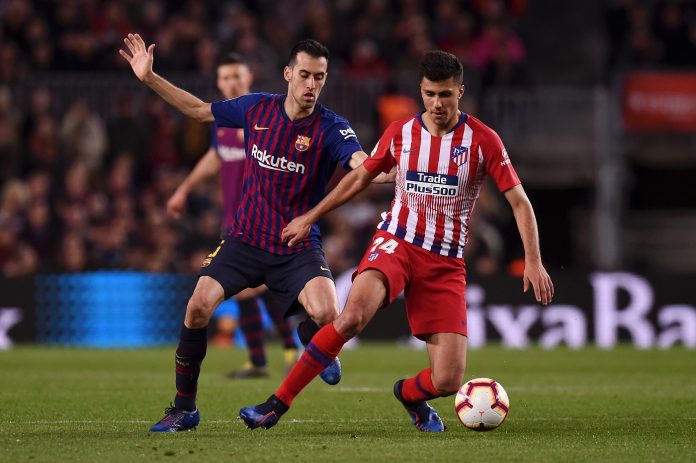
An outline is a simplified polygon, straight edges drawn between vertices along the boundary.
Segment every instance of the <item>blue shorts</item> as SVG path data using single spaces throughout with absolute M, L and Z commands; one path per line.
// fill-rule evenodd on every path
M 303 308 L 297 299 L 301 291 L 309 281 L 316 277 L 321 276 L 333 279 L 322 250 L 316 248 L 306 249 L 290 255 L 277 255 L 246 244 L 228 235 L 220 243 L 217 249 L 205 259 L 198 276 L 208 276 L 220 283 L 224 290 L 226 300 L 246 288 L 253 288 L 265 284 L 277 299 L 287 316 L 300 312 Z

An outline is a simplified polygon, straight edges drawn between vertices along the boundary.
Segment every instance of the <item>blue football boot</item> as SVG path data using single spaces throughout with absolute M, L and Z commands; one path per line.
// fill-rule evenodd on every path
M 239 412 L 239 416 L 245 423 L 249 429 L 255 429 L 260 427 L 266 429 L 273 427 L 278 422 L 281 416 L 290 408 L 272 394 L 266 402 L 258 405 L 241 408 Z
M 165 416 L 157 423 L 152 426 L 149 430 L 151 432 L 175 432 L 191 430 L 196 428 L 200 421 L 200 414 L 198 410 L 190 411 L 179 409 L 173 406 L 171 406 L 165 409 Z
M 416 402 L 405 401 L 402 397 L 401 393 L 403 380 L 399 380 L 394 385 L 393 391 L 396 399 L 400 401 L 408 413 L 413 423 L 418 430 L 424 432 L 443 432 L 446 428 L 441 419 L 438 415 L 435 409 L 430 406 L 426 401 Z
M 330 385 L 335 385 L 339 383 L 342 377 L 342 369 L 340 361 L 338 357 L 336 357 L 333 362 L 326 367 L 319 375 L 322 380 L 326 383 Z

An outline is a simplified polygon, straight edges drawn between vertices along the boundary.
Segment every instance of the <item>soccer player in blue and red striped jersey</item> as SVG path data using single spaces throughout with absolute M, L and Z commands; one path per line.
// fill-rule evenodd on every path
M 139 35 L 130 34 L 123 40 L 130 53 L 120 49 L 121 56 L 128 61 L 137 77 L 185 115 L 201 122 L 213 122 L 222 127 L 240 127 L 244 129 L 246 160 L 243 191 L 234 226 L 220 244 L 203 263 L 197 285 L 188 303 L 176 356 L 176 394 L 173 406 L 165 410 L 165 417 L 150 429 L 156 432 L 172 432 L 190 429 L 198 425 L 200 418 L 195 402 L 198 378 L 207 347 L 206 329 L 210 318 L 219 303 L 246 288 L 266 284 L 291 314 L 303 308 L 309 317 L 297 327 L 300 339 L 306 346 L 318 329 L 338 317 L 338 303 L 330 270 L 323 254 L 318 225 L 313 225 L 306 238 L 289 247 L 283 243 L 281 232 L 291 219 L 308 211 L 324 197 L 327 183 L 337 165 L 356 169 L 367 157 L 348 121 L 319 104 L 317 100 L 326 81 L 329 52 L 323 45 L 313 40 L 302 40 L 293 47 L 283 74 L 288 86 L 287 94 L 249 94 L 235 99 L 209 104 L 173 85 L 152 71 L 155 44 L 147 46 Z M 320 375 L 329 385 L 340 381 L 340 364 L 337 359 L 326 364 Z M 378 181 L 390 181 L 389 175 L 383 175 Z
M 176 219 L 181 217 L 185 209 L 189 193 L 199 185 L 220 174 L 222 193 L 223 235 L 234 226 L 238 207 L 241 199 L 246 155 L 244 141 L 244 132 L 242 128 L 219 127 L 213 123 L 211 129 L 211 143 L 208 150 L 177 189 L 167 203 L 167 214 Z M 284 348 L 285 367 L 291 367 L 297 359 L 298 348 L 290 321 L 284 317 L 284 311 L 276 299 L 263 286 L 259 288 L 249 288 L 242 291 L 235 296 L 239 311 L 239 327 L 244 337 L 249 354 L 249 359 L 241 369 L 230 372 L 226 375 L 231 378 L 255 378 L 268 376 L 261 308 L 261 298 L 275 326 Z M 228 53 L 219 61 L 216 69 L 218 89 L 226 99 L 232 99 L 249 93 L 253 78 L 251 71 L 241 55 L 234 53 Z M 235 323 L 228 304 L 221 304 L 216 311 L 218 333 L 212 340 L 229 344 L 232 339 Z

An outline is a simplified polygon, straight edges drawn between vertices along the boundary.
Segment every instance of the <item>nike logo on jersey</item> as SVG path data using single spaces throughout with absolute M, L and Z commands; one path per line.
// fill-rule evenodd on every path
M 268 127 L 261 127 L 257 125 L 259 124 L 255 124 L 254 127 L 254 129 L 258 131 L 267 130 L 270 128 Z
M 320 266 L 320 269 L 323 271 L 330 271 L 330 269 L 328 268 L 326 268 L 322 266 Z

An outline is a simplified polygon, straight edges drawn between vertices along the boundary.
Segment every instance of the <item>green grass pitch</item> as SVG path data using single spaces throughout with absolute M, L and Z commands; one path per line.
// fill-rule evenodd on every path
M 639 351 L 624 347 L 611 351 L 530 350 L 512 351 L 491 347 L 470 352 L 466 379 L 485 375 L 501 382 L 510 395 L 511 411 L 505 423 L 495 431 L 480 433 L 465 429 L 455 418 L 452 397 L 432 401 L 449 428 L 442 434 L 419 434 L 390 392 L 394 380 L 414 374 L 426 365 L 426 354 L 388 344 L 367 344 L 342 354 L 344 377 L 339 386 L 329 387 L 317 380 L 301 395 L 281 422 L 273 429 L 248 431 L 236 417 L 240 407 L 261 401 L 274 391 L 282 378 L 280 349 L 272 347 L 268 355 L 275 373 L 271 379 L 234 381 L 223 378 L 223 373 L 244 361 L 244 351 L 209 349 L 199 386 L 199 405 L 203 421 L 196 431 L 167 435 L 154 435 L 147 432 L 173 396 L 173 348 L 130 351 L 99 351 L 21 347 L 0 354 L 0 462 L 188 461 L 203 462 L 237 461 L 301 462 L 476 461 L 696 461 L 696 353 L 684 349 Z

